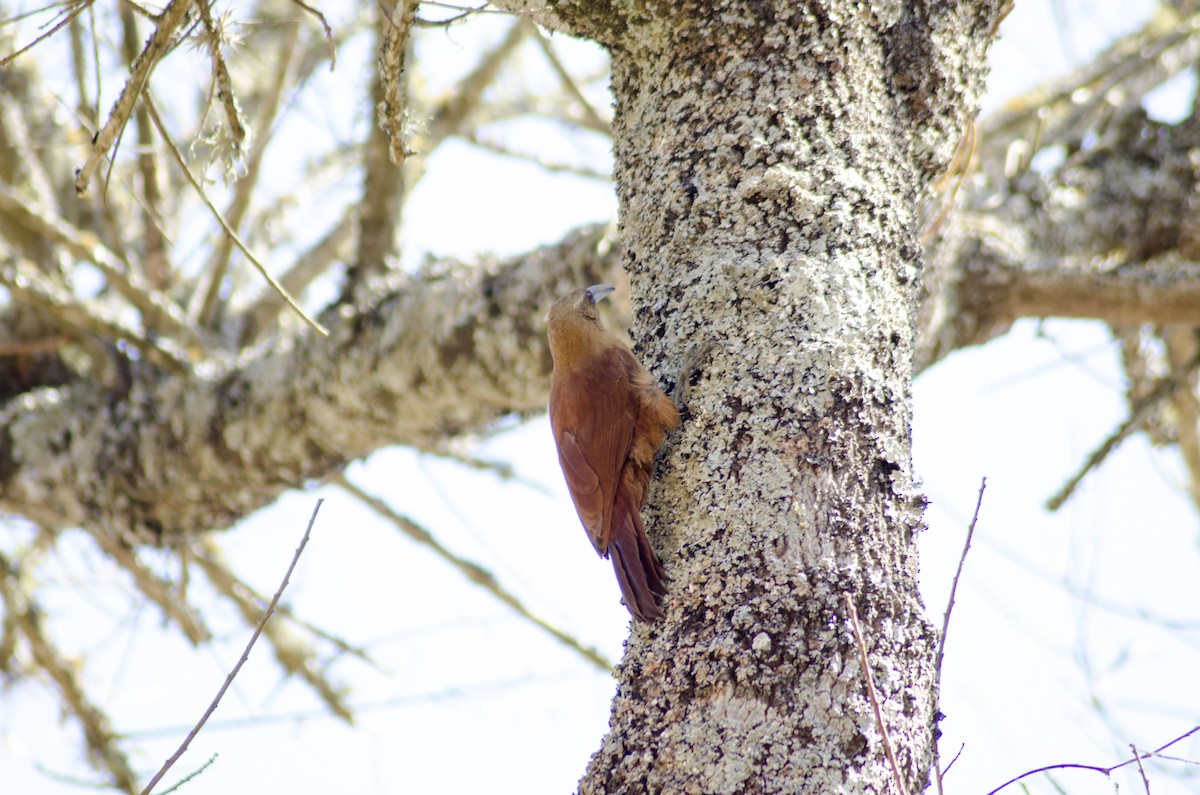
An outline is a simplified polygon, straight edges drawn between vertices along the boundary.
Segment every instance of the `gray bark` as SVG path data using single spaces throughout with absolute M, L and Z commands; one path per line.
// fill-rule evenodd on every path
M 937 726 L 932 638 L 917 592 L 914 542 L 924 504 L 912 481 L 909 432 L 911 374 L 955 349 L 989 339 L 1020 316 L 1098 317 L 1115 324 L 1165 323 L 1172 377 L 1193 387 L 1198 293 L 1195 120 L 1174 127 L 1151 122 L 1135 109 L 1142 93 L 1196 60 L 1200 44 L 1191 3 L 1174 4 L 1180 23 L 1166 36 L 1160 19 L 1043 95 L 983 127 L 979 172 L 966 177 L 961 209 L 940 229 L 923 266 L 918 232 L 926 185 L 945 170 L 979 103 L 986 51 L 1007 4 L 1001 0 L 858 4 L 847 2 L 658 4 L 511 1 L 548 26 L 597 39 L 613 52 L 614 128 L 624 250 L 593 228 L 527 257 L 481 267 L 451 264 L 369 285 L 321 317 L 333 334 L 325 340 L 302 328 L 239 352 L 172 375 L 145 362 L 157 340 L 188 347 L 176 315 L 158 311 L 158 292 L 126 285 L 149 333 L 140 365 L 115 354 L 111 373 L 35 370 L 36 392 L 13 374 L 3 385 L 18 397 L 0 410 L 0 509 L 52 527 L 84 526 L 117 550 L 113 537 L 172 544 L 184 533 L 223 529 L 290 488 L 334 474 L 348 461 L 390 444 L 437 447 L 449 436 L 485 430 L 501 417 L 542 411 L 550 370 L 541 319 L 551 299 L 580 285 L 618 280 L 622 260 L 630 273 L 638 354 L 683 405 L 684 425 L 668 442 L 645 518 L 673 578 L 663 625 L 636 628 L 621 666 L 611 728 L 580 786 L 583 792 L 884 792 L 891 778 L 841 594 L 850 593 L 857 606 L 900 775 L 913 792 L 927 780 Z M 64 203 L 55 227 L 28 208 L 56 204 L 47 173 L 69 173 L 69 166 L 0 158 L 5 184 L 29 183 L 30 193 L 6 190 L 0 233 L 15 262 L 34 263 L 50 285 L 87 253 L 79 202 Z M 472 73 L 481 77 L 433 116 L 435 140 L 456 129 L 511 48 L 501 47 Z M 393 213 L 364 213 L 366 262 L 383 263 L 395 234 Z M 0 314 L 15 340 L 36 340 L 60 330 L 17 301 Z M 18 153 L 41 136 L 12 104 L 0 117 L 0 136 Z M 1174 438 L 1200 473 L 1194 401 L 1187 391 Z M 123 333 L 95 334 L 102 307 L 77 324 L 98 363 Z M 1064 164 L 1049 174 L 1029 170 L 1033 153 L 1061 146 Z M 270 295 L 241 330 L 247 340 L 275 322 Z M 1131 398 L 1153 386 L 1148 376 L 1132 379 Z M 327 238 L 336 250 L 351 225 L 345 221 Z
M 574 284 L 615 280 L 620 265 L 602 227 L 581 231 L 556 246 L 492 266 L 445 264 L 382 282 L 359 301 L 337 306 L 322 317 L 332 334 L 323 339 L 306 328 L 247 349 L 233 361 L 175 377 L 149 366 L 133 367 L 117 390 L 90 381 L 29 393 L 9 403 L 0 415 L 0 510 L 24 516 L 50 527 L 81 526 L 122 537 L 171 544 L 179 534 L 223 529 L 290 489 L 337 472 L 347 462 L 394 443 L 430 449 L 447 437 L 486 429 L 504 415 L 544 411 L 550 363 L 542 319 L 550 300 Z
M 917 589 L 915 541 L 924 502 L 914 485 L 910 456 L 911 377 L 921 256 L 917 202 L 924 185 L 945 167 L 981 92 L 985 49 L 1003 12 L 999 2 L 898 4 L 805 3 L 781 5 L 726 2 L 700 5 L 558 3 L 557 24 L 601 40 L 612 50 L 616 173 L 639 352 L 660 381 L 685 396 L 683 425 L 669 443 L 647 519 L 673 579 L 662 626 L 636 627 L 621 666 L 609 733 L 581 783 L 581 792 L 886 792 L 893 782 L 841 594 L 853 594 L 900 774 L 914 792 L 925 785 L 933 757 L 936 710 L 933 641 Z

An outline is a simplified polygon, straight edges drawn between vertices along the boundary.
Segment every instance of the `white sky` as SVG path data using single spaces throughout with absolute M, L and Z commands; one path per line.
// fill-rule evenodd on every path
M 957 352 L 917 381 L 913 452 L 931 504 L 921 545 L 923 589 L 931 621 L 938 626 L 982 475 L 990 482 L 951 624 L 942 691 L 944 765 L 966 745 L 946 780 L 948 793 L 981 793 L 1030 768 L 1061 762 L 1109 764 L 1128 757 L 1128 743 L 1153 748 L 1200 722 L 1200 589 L 1197 516 L 1183 495 L 1184 474 L 1172 451 L 1151 450 L 1140 436 L 1123 444 L 1058 515 L 1041 506 L 1125 415 L 1115 348 L 1097 323 L 1023 323 L 989 346 Z M 605 730 L 614 681 L 526 624 L 335 488 L 288 495 L 224 536 L 222 542 L 237 571 L 263 592 L 274 592 L 319 495 L 327 500 L 285 599 L 301 616 L 371 651 L 384 672 L 343 657 L 330 668 L 360 708 L 356 730 L 328 717 L 302 682 L 280 680 L 267 645 L 260 643 L 214 718 L 166 780 L 168 786 L 216 754 L 218 759 L 182 792 L 559 793 L 572 791 Z M 540 419 L 472 446 L 473 454 L 509 460 L 534 489 L 400 450 L 386 450 L 347 470 L 350 478 L 433 530 L 452 549 L 486 565 L 535 609 L 617 659 L 629 624 L 610 571 L 584 540 L 561 483 L 547 425 Z M 92 695 L 110 709 L 146 777 L 171 753 L 212 698 L 250 634 L 227 606 L 216 606 L 221 641 L 212 649 L 193 650 L 163 626 L 156 608 L 131 601 L 128 581 L 111 570 L 79 533 L 63 538 L 61 561 L 44 565 L 43 604 L 59 642 L 80 657 Z M 579 223 L 610 218 L 616 206 L 608 186 L 497 160 L 452 142 L 439 151 L 406 211 L 406 263 L 428 251 L 467 257 L 478 251 L 515 252 L 556 238 Z M 1141 24 L 1148 3 L 1018 2 L 995 53 L 990 105 L 1086 59 L 1113 36 Z M 63 721 L 47 684 L 22 682 L 0 698 L 0 792 L 75 794 L 80 788 L 54 777 L 99 778 L 81 759 L 83 745 L 76 725 Z M 333 94 L 300 110 L 310 133 L 349 137 L 355 129 L 341 108 L 360 73 L 350 53 L 333 75 L 318 76 Z M 427 37 L 421 54 L 432 62 L 464 64 L 497 27 L 486 24 Z M 1156 795 L 1197 791 L 1200 767 L 1166 762 L 1148 769 Z M 1112 792 L 1113 784 L 1094 772 L 1059 772 L 1055 780 L 1069 793 Z M 1192 623 L 1190 629 L 1163 629 L 1128 616 L 1140 609 Z M 580 156 L 607 170 L 607 154 L 586 143 Z M 1200 740 L 1172 749 L 1180 757 L 1200 760 Z M 1142 790 L 1135 771 L 1118 779 L 1124 792 Z M 197 604 L 213 604 L 198 575 L 192 590 Z M 1033 792 L 1054 792 L 1044 776 L 1026 781 Z M 1165 115 L 1188 95 L 1158 97 Z M 26 531 L 0 528 L 7 549 Z M 354 190 L 356 177 L 344 177 L 333 190 Z

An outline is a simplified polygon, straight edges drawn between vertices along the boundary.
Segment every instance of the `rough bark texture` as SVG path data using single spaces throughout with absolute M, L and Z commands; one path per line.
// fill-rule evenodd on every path
M 919 790 L 928 774 L 936 723 L 929 628 L 917 596 L 914 546 L 922 509 L 910 465 L 909 415 L 911 370 L 1000 333 L 1019 316 L 1097 317 L 1115 325 L 1172 324 L 1155 330 L 1121 329 L 1131 405 L 1160 392 L 1168 411 L 1139 420 L 1154 436 L 1180 445 L 1200 504 L 1196 378 L 1200 240 L 1196 118 L 1165 126 L 1140 113 L 1142 95 L 1200 58 L 1197 2 L 1165 3 L 1155 20 L 1080 70 L 980 126 L 977 172 L 966 168 L 960 210 L 934 233 L 923 282 L 918 205 L 930 180 L 945 170 L 978 105 L 985 54 L 1007 5 L 1004 0 L 768 3 L 506 0 L 546 25 L 599 40 L 613 53 L 614 130 L 625 255 L 591 229 L 531 256 L 498 265 L 434 268 L 353 291 L 322 318 L 333 334 L 322 340 L 303 330 L 191 368 L 183 352 L 210 329 L 184 329 L 184 309 L 138 274 L 160 245 L 130 246 L 110 222 L 101 248 L 88 230 L 112 208 L 101 202 L 58 201 L 73 167 L 54 145 L 53 113 L 31 111 L 39 93 L 21 62 L 5 67 L 0 115 L 0 278 L 17 299 L 0 308 L 0 325 L 17 344 L 1 361 L 0 455 L 0 509 L 52 527 L 84 526 L 114 558 L 127 538 L 172 544 L 183 533 L 223 529 L 281 494 L 388 444 L 427 445 L 544 407 L 550 365 L 541 318 L 552 297 L 585 284 L 615 280 L 622 255 L 631 275 L 639 356 L 683 405 L 684 425 L 669 441 L 645 519 L 672 578 L 664 624 L 636 629 L 622 665 L 610 732 L 580 785 L 583 792 L 885 792 L 891 779 L 841 595 L 849 592 L 857 605 L 892 744 L 909 791 Z M 435 142 L 459 129 L 526 32 L 521 22 L 431 117 Z M 64 295 L 74 261 L 91 259 L 143 321 L 128 330 L 97 305 L 61 306 L 43 295 Z M 395 216 L 368 185 L 359 242 L 364 279 L 383 262 L 396 235 Z M 287 275 L 299 290 L 332 261 L 353 224 L 343 221 Z M 265 304 L 262 318 L 219 320 L 223 337 L 257 340 L 278 314 Z M 86 349 L 87 369 L 70 365 L 56 336 Z M 165 350 L 183 373 L 173 375 L 147 361 Z M 1059 155 L 1059 165 L 1033 168 L 1038 155 Z M 30 273 L 58 293 L 28 289 Z M 145 345 L 129 356 L 117 348 L 131 339 Z M 1161 346 L 1171 382 L 1157 377 Z
M 1200 166 L 1194 157 L 1200 134 L 1194 118 L 1178 126 L 1156 124 L 1137 111 L 1112 125 L 1104 139 L 1073 155 L 1049 176 L 1026 170 L 1013 177 L 985 172 L 932 251 L 931 276 L 925 283 L 918 364 L 925 367 L 955 349 L 992 339 L 1021 317 L 1071 317 L 1100 319 L 1116 326 L 1149 323 L 1200 324 L 1200 201 L 1194 191 Z
M 488 267 L 450 265 L 379 284 L 372 295 L 358 305 L 341 305 L 322 318 L 332 335 L 321 339 L 307 330 L 269 341 L 243 353 L 236 361 L 187 376 L 169 376 L 151 367 L 134 367 L 120 392 L 89 382 L 29 393 L 7 404 L 0 418 L 0 509 L 55 527 L 81 526 L 125 537 L 168 543 L 178 534 L 221 529 L 272 501 L 283 491 L 335 473 L 346 462 L 393 443 L 428 448 L 446 437 L 484 429 L 506 414 L 544 411 L 551 363 L 542 319 L 551 299 L 577 284 L 617 279 L 618 260 L 602 228 L 593 228 L 531 255 Z
M 917 593 L 915 543 L 924 501 L 914 488 L 910 457 L 910 389 L 920 257 L 916 200 L 926 182 L 944 168 L 980 95 L 984 51 L 1003 12 L 1001 2 L 891 4 L 815 3 L 561 3 L 553 6 L 560 25 L 602 39 L 613 51 L 616 174 L 641 356 L 667 385 L 683 377 L 684 425 L 670 442 L 650 519 L 673 580 L 663 625 L 636 628 L 624 658 L 608 735 L 581 783 L 581 792 L 884 792 L 893 786 L 841 594 L 852 594 L 863 622 L 873 672 L 902 777 L 915 792 L 928 781 L 936 722 L 931 630 Z

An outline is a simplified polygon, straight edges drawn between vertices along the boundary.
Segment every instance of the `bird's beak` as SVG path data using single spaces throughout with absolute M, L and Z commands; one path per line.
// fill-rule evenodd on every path
M 597 303 L 616 289 L 612 285 L 600 284 L 586 288 L 586 291 L 594 303 Z

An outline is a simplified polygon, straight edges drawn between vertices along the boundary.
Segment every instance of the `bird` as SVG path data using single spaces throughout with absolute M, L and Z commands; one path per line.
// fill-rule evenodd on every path
M 648 541 L 640 514 L 645 503 L 656 456 L 668 433 L 679 425 L 679 413 L 673 401 L 658 387 L 650 374 L 618 338 L 602 327 L 596 303 L 615 289 L 603 284 L 573 291 L 554 302 L 547 316 L 548 339 L 553 363 L 549 404 L 550 421 L 565 482 L 580 520 L 599 556 L 611 559 L 625 605 L 635 620 L 651 624 L 664 616 L 660 605 L 667 592 L 665 569 Z

